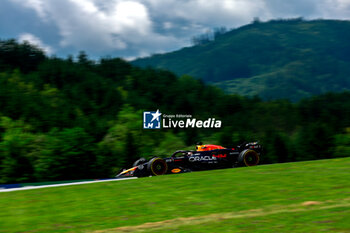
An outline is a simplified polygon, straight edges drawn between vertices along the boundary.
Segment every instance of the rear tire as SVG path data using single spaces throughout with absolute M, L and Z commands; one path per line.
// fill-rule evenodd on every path
M 256 151 L 248 149 L 246 149 L 239 154 L 238 161 L 241 166 L 256 166 L 259 162 L 260 158 L 258 153 Z
M 167 164 L 164 159 L 156 157 L 155 157 L 148 162 L 147 169 L 150 173 L 152 175 L 157 176 L 166 174 L 168 168 Z

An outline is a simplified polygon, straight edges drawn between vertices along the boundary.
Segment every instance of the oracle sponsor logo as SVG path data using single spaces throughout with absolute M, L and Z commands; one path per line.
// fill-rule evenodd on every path
M 217 160 L 217 158 L 212 156 L 197 156 L 195 157 L 189 157 L 189 161 L 191 162 L 202 161 L 213 161 Z

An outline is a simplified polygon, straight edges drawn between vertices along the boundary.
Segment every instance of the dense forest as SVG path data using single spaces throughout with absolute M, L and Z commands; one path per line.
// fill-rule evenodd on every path
M 0 183 L 12 183 L 57 180 L 113 177 L 120 168 L 130 165 L 137 157 L 156 155 L 166 156 L 176 150 L 194 147 L 195 142 L 217 143 L 227 146 L 233 146 L 244 141 L 260 140 L 264 147 L 263 163 L 269 163 L 308 160 L 350 156 L 350 92 L 328 93 L 302 100 L 296 103 L 285 100 L 262 101 L 259 97 L 243 97 L 238 95 L 226 94 L 220 89 L 186 75 L 179 77 L 168 71 L 156 69 L 136 67 L 125 61 L 117 58 L 102 58 L 97 61 L 90 60 L 83 51 L 76 57 L 61 58 L 47 57 L 40 49 L 26 43 L 19 43 L 14 40 L 0 40 Z M 190 114 L 199 119 L 211 117 L 222 120 L 222 129 L 176 129 L 142 130 L 142 111 L 156 111 L 156 108 L 167 114 Z
M 248 96 L 258 95 L 265 100 L 269 100 L 285 98 L 295 102 L 303 98 L 330 92 L 341 92 L 350 89 L 350 21 L 332 20 L 316 20 L 308 21 L 298 18 L 296 19 L 273 20 L 266 22 L 261 22 L 256 19 L 250 24 L 228 31 L 222 28 L 214 29 L 213 34 L 207 33 L 194 38 L 194 46 L 181 49 L 177 51 L 135 60 L 133 64 L 142 67 L 148 66 L 170 70 L 178 75 L 188 75 L 202 79 L 207 83 L 213 83 L 228 92 Z

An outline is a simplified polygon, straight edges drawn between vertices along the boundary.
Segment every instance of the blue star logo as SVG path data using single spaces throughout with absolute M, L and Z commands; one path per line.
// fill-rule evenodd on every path
M 156 112 L 144 112 L 143 115 L 143 128 L 146 129 L 160 129 L 161 127 L 161 114 L 158 109 Z

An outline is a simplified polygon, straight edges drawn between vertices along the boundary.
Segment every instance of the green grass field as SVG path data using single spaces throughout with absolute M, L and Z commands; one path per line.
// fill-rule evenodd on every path
M 350 232 L 350 158 L 291 163 L 180 174 L 123 181 L 91 184 L 4 193 L 0 193 L 0 232 L 271 232 Z

